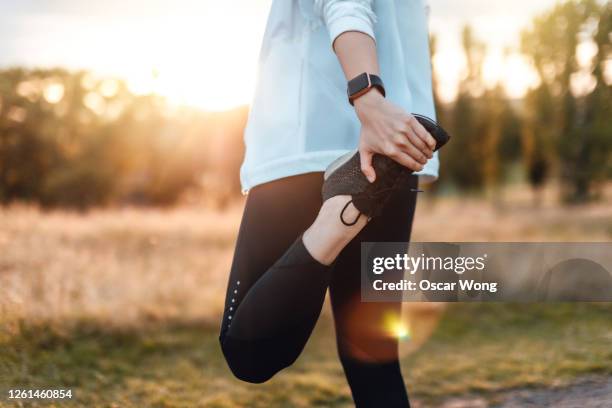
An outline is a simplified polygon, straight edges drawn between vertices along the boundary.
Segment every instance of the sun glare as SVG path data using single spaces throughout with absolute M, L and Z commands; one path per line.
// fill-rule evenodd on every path
M 524 57 L 515 53 L 504 55 L 500 52 L 491 52 L 486 56 L 483 66 L 483 78 L 486 86 L 490 88 L 500 83 L 508 96 L 512 98 L 519 98 L 524 96 L 528 89 L 537 86 L 538 82 L 538 77 L 534 69 L 532 69 Z
M 153 38 L 146 42 L 152 46 L 139 48 L 139 58 L 130 58 L 120 69 L 127 81 L 131 91 L 138 94 L 156 93 L 167 98 L 170 103 L 178 105 L 188 105 L 211 111 L 219 111 L 250 103 L 254 89 L 257 69 L 257 57 L 266 16 L 257 16 L 236 10 L 236 5 L 221 3 L 217 7 L 207 9 L 205 14 L 194 17 L 169 17 L 159 24 L 155 22 L 139 23 Z M 126 43 L 124 47 L 133 47 L 133 44 Z M 125 49 L 122 53 L 130 52 Z
M 163 2 L 144 11 L 138 9 L 140 2 L 128 2 L 120 7 L 115 3 L 93 12 L 87 20 L 78 15 L 49 16 L 45 21 L 53 22 L 53 28 L 32 42 L 23 42 L 21 53 L 25 59 L 23 63 L 38 66 L 64 66 L 71 69 L 84 69 L 92 71 L 96 77 L 124 78 L 130 90 L 136 94 L 155 93 L 165 97 L 173 105 L 188 105 L 211 111 L 220 111 L 251 103 L 255 86 L 259 51 L 271 0 L 242 0 L 224 1 L 202 0 L 182 0 L 174 3 Z M 466 63 L 460 40 L 459 27 L 438 19 L 432 30 L 440 39 L 434 61 L 437 77 L 437 89 L 443 101 L 451 102 L 457 94 L 458 84 L 465 74 Z M 534 74 L 528 63 L 519 54 L 503 55 L 498 44 L 489 50 L 483 69 L 485 83 L 489 88 L 501 83 L 509 97 L 521 97 L 527 89 L 535 84 Z M 63 98 L 63 90 L 53 86 L 46 89 L 44 97 L 51 103 L 56 103 Z M 118 92 L 117 83 L 112 81 L 104 84 L 100 91 L 105 98 Z M 593 45 L 581 45 L 581 61 L 588 61 L 593 55 Z M 591 83 L 578 75 L 574 80 L 577 89 L 588 90 Z M 606 71 L 606 78 L 612 78 L 612 63 Z M 89 105 L 96 107 L 101 105 L 90 96 Z
M 119 24 L 110 35 L 114 38 L 113 44 L 118 44 L 119 49 L 101 51 L 111 52 L 123 76 L 127 78 L 129 89 L 138 94 L 156 93 L 166 97 L 173 105 L 188 105 L 211 111 L 227 110 L 250 102 L 254 91 L 257 71 L 257 59 L 266 19 L 267 7 L 250 7 L 244 2 L 207 2 L 201 8 L 195 7 L 192 15 L 172 15 L 149 20 L 143 19 L 138 21 L 139 34 L 135 35 L 130 21 L 127 26 Z M 518 54 L 504 55 L 491 49 L 485 60 L 483 70 L 485 86 L 492 87 L 500 82 L 508 95 L 514 98 L 522 97 L 528 89 L 536 84 L 537 77 L 524 59 Z M 438 80 L 438 89 L 443 100 L 452 102 L 457 92 L 457 85 L 465 71 L 465 58 L 459 44 L 441 44 L 440 48 L 434 58 Z

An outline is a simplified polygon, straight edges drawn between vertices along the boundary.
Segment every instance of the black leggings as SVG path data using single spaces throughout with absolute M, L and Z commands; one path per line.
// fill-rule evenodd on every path
M 222 350 L 229 366 L 236 377 L 247 382 L 260 383 L 269 379 L 279 371 L 293 363 L 301 353 L 313 329 L 321 311 L 327 288 L 329 288 L 337 336 L 337 349 L 357 407 L 408 407 L 409 403 L 399 365 L 397 338 L 385 331 L 385 323 L 389 316 L 400 316 L 401 302 L 375 303 L 362 303 L 360 299 L 360 242 L 387 241 L 409 241 L 417 194 L 410 190 L 417 187 L 417 177 L 413 176 L 405 189 L 393 196 L 386 206 L 381 216 L 371 220 L 341 253 L 332 266 L 324 266 L 312 258 L 302 243 L 301 235 L 314 221 L 321 206 L 322 173 L 311 173 L 278 180 L 255 187 L 249 192 L 240 228 L 227 290 L 225 308 L 219 337 Z

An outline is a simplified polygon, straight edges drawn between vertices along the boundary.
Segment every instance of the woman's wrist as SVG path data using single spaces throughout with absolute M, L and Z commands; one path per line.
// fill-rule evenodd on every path
M 380 91 L 376 88 L 372 88 L 372 89 L 358 98 L 354 100 L 354 107 L 358 117 L 360 117 L 371 108 L 379 106 L 384 97 Z

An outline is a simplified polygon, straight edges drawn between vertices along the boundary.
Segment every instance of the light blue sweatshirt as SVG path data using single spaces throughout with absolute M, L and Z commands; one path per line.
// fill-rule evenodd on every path
M 360 123 L 346 96 L 346 79 L 332 47 L 333 40 L 342 33 L 348 31 L 360 31 L 372 36 L 376 42 L 381 76 L 385 84 L 387 98 L 408 112 L 422 114 L 435 120 L 430 61 L 426 5 L 423 0 L 274 0 L 270 12 L 260 54 L 257 84 L 244 136 L 246 147 L 245 159 L 241 168 L 241 183 L 244 191 L 263 183 L 294 175 L 323 171 L 333 160 L 358 146 Z M 439 160 L 436 152 L 419 174 L 422 182 L 434 181 L 438 176 Z

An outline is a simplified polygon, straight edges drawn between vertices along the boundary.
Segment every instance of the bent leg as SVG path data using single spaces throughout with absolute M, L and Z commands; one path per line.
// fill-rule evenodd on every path
M 301 352 L 320 314 L 330 277 L 330 268 L 319 263 L 312 258 L 302 243 L 301 234 L 315 219 L 321 206 L 321 187 L 323 179 L 321 173 L 312 173 L 283 179 L 255 187 L 248 196 L 240 228 L 228 284 L 225 306 L 219 339 L 221 347 L 230 368 L 237 377 L 245 381 L 257 383 L 265 381 L 277 372 L 293 363 Z
M 385 207 L 381 216 L 373 219 L 341 253 L 336 262 L 330 286 L 330 292 L 336 328 L 339 355 L 357 407 L 409 407 L 408 400 L 398 358 L 398 339 L 389 326 L 399 321 L 401 312 L 401 293 L 394 302 L 361 302 L 360 279 L 361 242 L 409 242 L 416 201 L 416 193 L 409 189 L 417 187 L 417 177 L 413 176 L 406 188 L 394 196 Z

